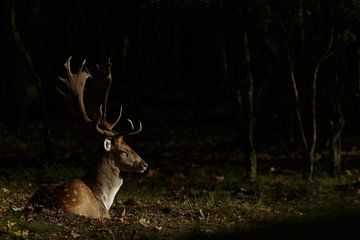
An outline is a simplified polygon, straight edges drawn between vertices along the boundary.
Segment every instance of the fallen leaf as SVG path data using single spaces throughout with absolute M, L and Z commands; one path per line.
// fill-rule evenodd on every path
M 144 219 L 146 218 L 141 218 L 139 221 L 139 223 L 145 227 L 149 227 L 150 225 L 150 224 L 149 220 Z
M 71 232 L 72 237 L 76 238 L 81 236 L 81 235 L 75 232 Z
M 18 207 L 14 206 L 12 209 L 14 212 L 15 210 L 15 212 L 24 210 L 24 207 Z
M 162 230 L 162 226 L 156 226 L 155 224 L 155 229 L 156 229 L 160 231 Z

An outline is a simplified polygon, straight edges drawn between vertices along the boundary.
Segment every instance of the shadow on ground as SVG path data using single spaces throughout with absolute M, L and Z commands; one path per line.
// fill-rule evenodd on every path
M 231 229 L 220 230 L 214 233 L 205 233 L 199 229 L 187 233 L 180 237 L 180 239 L 204 239 L 208 240 L 223 239 L 279 239 L 345 239 L 345 238 L 349 239 L 357 235 L 360 228 L 360 214 L 345 214 L 343 215 L 317 218 L 310 221 L 294 220 L 289 220 L 278 222 L 267 222 L 261 223 L 258 227 L 248 230 L 241 229 L 240 227 L 235 227 Z

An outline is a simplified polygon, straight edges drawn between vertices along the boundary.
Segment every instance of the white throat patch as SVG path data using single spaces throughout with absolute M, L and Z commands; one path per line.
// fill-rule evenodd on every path
M 109 190 L 109 191 L 107 195 L 103 195 L 103 202 L 107 210 L 109 210 L 111 207 L 113 203 L 114 199 L 116 195 L 123 183 L 123 179 L 120 179 L 120 184 Z

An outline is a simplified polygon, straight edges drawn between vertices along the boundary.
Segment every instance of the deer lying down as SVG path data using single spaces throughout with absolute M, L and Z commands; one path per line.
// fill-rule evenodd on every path
M 85 216 L 91 218 L 110 218 L 109 212 L 115 197 L 123 182 L 121 171 L 136 172 L 144 172 L 147 168 L 147 163 L 129 146 L 124 142 L 124 136 L 139 133 L 142 129 L 141 121 L 137 130 L 129 118 L 130 130 L 119 133 L 113 130 L 115 126 L 119 121 L 121 117 L 121 108 L 118 119 L 113 123 L 106 122 L 106 109 L 107 99 L 112 80 L 110 71 L 111 65 L 109 60 L 106 67 L 98 67 L 98 72 L 94 78 L 89 72 L 83 70 L 85 61 L 79 70 L 76 74 L 72 74 L 70 68 L 71 56 L 64 65 L 67 73 L 67 78 L 61 80 L 65 82 L 69 92 L 66 94 L 60 90 L 59 91 L 72 102 L 75 101 L 82 118 L 86 123 L 95 128 L 96 132 L 103 138 L 103 142 L 98 152 L 94 166 L 90 168 L 82 179 L 75 179 L 63 184 L 54 185 L 38 189 L 30 199 L 29 204 L 35 208 L 58 208 L 64 211 Z M 100 115 L 96 123 L 88 117 L 85 108 L 83 96 L 86 79 L 98 78 L 108 81 L 104 100 L 100 107 Z

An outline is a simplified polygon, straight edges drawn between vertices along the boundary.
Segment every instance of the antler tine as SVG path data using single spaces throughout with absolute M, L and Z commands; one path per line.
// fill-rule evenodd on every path
M 87 115 L 84 103 L 84 98 L 83 100 L 84 95 L 85 85 L 88 78 L 92 77 L 91 74 L 86 71 L 83 71 L 83 68 L 86 62 L 86 60 L 83 61 L 82 65 L 79 69 L 77 73 L 73 74 L 71 71 L 71 62 L 72 56 L 70 56 L 64 64 L 64 65 L 66 72 L 66 78 L 59 78 L 60 80 L 64 82 L 71 93 L 66 93 L 61 90 L 58 87 L 58 90 L 61 94 L 70 99 L 75 98 L 77 102 L 80 112 L 84 121 L 89 122 L 93 121 Z
M 125 136 L 137 134 L 141 132 L 142 130 L 142 124 L 140 120 L 139 123 L 139 127 L 136 131 L 133 123 L 130 119 L 127 119 L 128 123 L 129 121 L 130 127 L 132 129 L 116 134 L 120 136 Z
M 122 115 L 122 105 L 120 108 L 119 115 L 115 122 L 113 123 L 109 123 L 106 119 L 105 113 L 102 108 L 104 108 L 103 107 L 102 103 L 99 110 L 100 114 L 98 121 L 96 125 L 96 130 L 101 134 L 103 134 L 109 137 L 111 137 L 116 135 L 119 134 L 115 131 L 113 129 L 120 120 Z
M 132 121 L 133 120 L 127 119 L 131 126 L 131 131 L 135 130 L 134 129 L 134 125 Z
M 71 66 L 70 68 L 71 63 L 70 65 L 72 57 L 71 55 L 64 64 L 65 69 L 67 74 L 67 76 L 72 76 L 73 74 L 71 72 Z
M 117 125 L 121 118 L 122 114 L 122 106 L 120 106 L 120 109 L 119 114 L 115 122 L 113 123 L 109 123 L 106 118 L 106 114 L 108 97 L 111 86 L 112 81 L 111 70 L 111 62 L 109 58 L 107 62 L 107 67 L 105 71 L 106 76 L 100 76 L 106 80 L 108 80 L 108 85 L 106 90 L 103 104 L 101 104 L 100 109 L 100 114 L 96 127 L 97 131 L 101 134 L 103 134 L 109 137 L 111 137 L 118 134 L 117 132 L 112 129 Z M 98 70 L 101 75 L 102 68 L 98 66 Z
M 99 109 L 100 115 L 96 125 L 96 131 L 102 135 L 104 135 L 108 137 L 112 137 L 118 134 L 114 130 L 113 132 L 112 127 L 116 125 L 112 124 L 111 124 L 107 122 L 105 114 L 105 111 L 103 111 L 103 105 L 101 104 Z
M 86 59 L 83 60 L 80 70 L 81 69 L 82 71 L 86 62 Z
M 111 129 L 116 126 L 121 118 L 122 114 L 122 106 L 120 106 L 119 115 L 115 122 L 111 124 Z
M 142 125 L 141 121 L 137 122 L 139 123 L 139 127 L 138 130 L 129 132 L 130 133 L 126 135 L 134 135 L 140 133 L 142 130 Z

